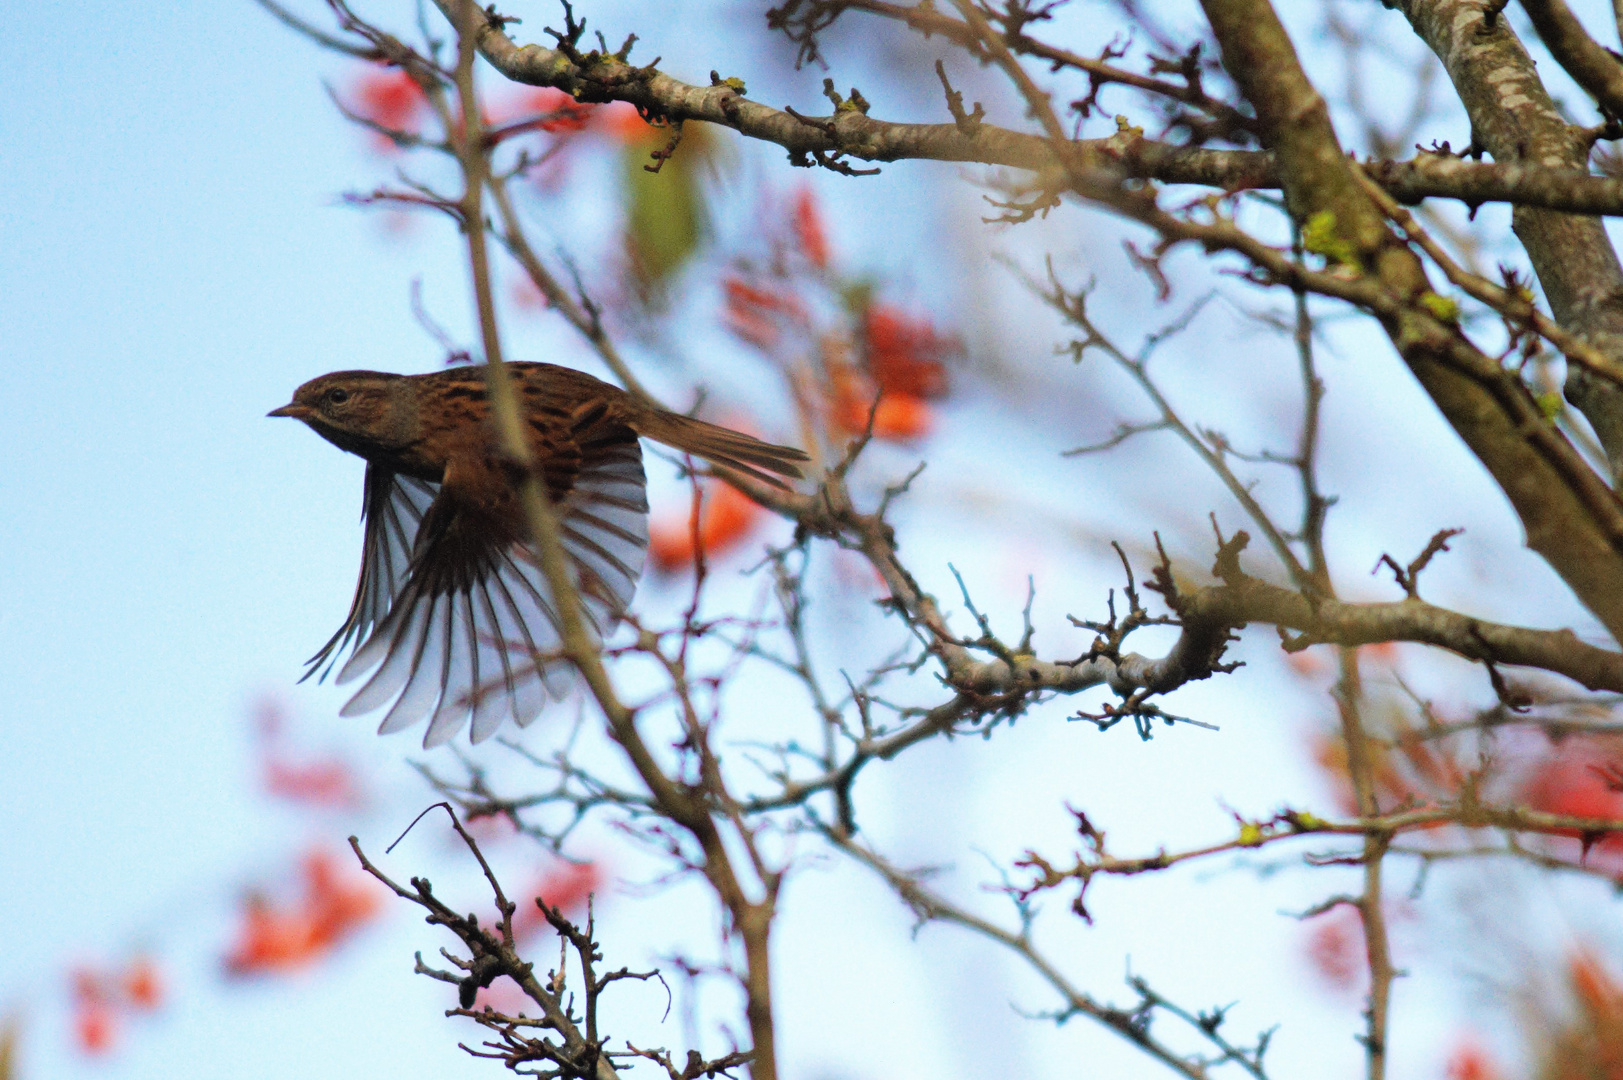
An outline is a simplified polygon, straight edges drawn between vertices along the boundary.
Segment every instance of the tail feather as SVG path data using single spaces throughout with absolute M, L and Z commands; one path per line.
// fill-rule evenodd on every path
M 774 486 L 785 487 L 778 475 L 798 479 L 804 475 L 796 463 L 808 460 L 808 455 L 799 449 L 767 443 L 748 435 L 679 414 L 661 411 L 638 419 L 639 434 Z

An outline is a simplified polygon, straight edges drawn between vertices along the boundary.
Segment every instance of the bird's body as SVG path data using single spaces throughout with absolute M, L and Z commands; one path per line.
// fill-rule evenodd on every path
M 330 442 L 367 460 L 363 566 L 348 620 L 311 662 L 311 673 L 328 671 L 345 645 L 356 649 L 339 674 L 341 684 L 377 669 L 342 711 L 347 715 L 369 712 L 395 699 L 379 730 L 398 731 L 432 714 L 425 747 L 449 740 L 471 716 L 473 741 L 487 738 L 508 718 L 525 725 L 539 713 L 548 688 L 556 695 L 564 685 L 554 604 L 529 545 L 518 497 L 519 470 L 500 452 L 494 437 L 483 367 L 464 366 L 415 377 L 365 371 L 334 372 L 300 386 L 292 402 L 270 415 L 298 417 Z M 641 403 L 625 391 L 572 369 L 537 363 L 507 364 L 531 441 L 535 469 L 555 507 L 585 613 L 600 634 L 624 611 L 636 586 L 647 542 L 645 483 L 638 439 L 641 435 L 776 485 L 778 476 L 799 477 L 803 453 Z

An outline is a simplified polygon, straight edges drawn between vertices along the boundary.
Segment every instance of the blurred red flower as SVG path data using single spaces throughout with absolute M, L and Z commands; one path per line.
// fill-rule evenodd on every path
M 792 223 L 794 235 L 800 251 L 817 270 L 826 270 L 830 261 L 830 248 L 821 212 L 814 193 L 809 186 L 803 185 L 796 194 L 792 211 Z
M 508 291 L 510 300 L 516 309 L 529 312 L 545 311 L 550 305 L 549 301 L 527 274 L 520 273 L 511 278 Z
M 489 987 L 482 987 L 477 991 L 473 1007 L 477 1011 L 488 1009 L 505 1015 L 514 1016 L 524 1012 L 534 1012 L 535 1005 L 521 987 L 506 976 L 497 978 Z
M 809 321 L 804 304 L 792 293 L 749 283 L 737 275 L 729 275 L 722 282 L 725 301 L 725 317 L 728 328 L 745 341 L 764 350 L 770 349 L 778 342 L 785 320 L 804 325 Z
M 830 365 L 832 419 L 837 426 L 853 436 L 867 430 L 870 412 L 873 417 L 873 435 L 883 440 L 907 441 L 926 435 L 933 425 L 932 411 L 926 401 L 915 395 L 901 392 L 885 393 L 875 405 L 874 399 L 879 390 L 872 379 L 848 365 Z
M 1359 646 L 1359 652 L 1360 658 L 1365 661 L 1379 664 L 1390 668 L 1396 663 L 1399 657 L 1399 651 L 1397 642 L 1379 642 Z
M 913 320 L 892 305 L 872 304 L 865 310 L 862 329 L 864 356 L 867 369 L 881 390 L 887 394 L 908 395 L 920 398 L 939 398 L 947 392 L 945 370 L 940 357 L 957 346 L 955 342 L 937 334 L 928 319 Z
M 669 138 L 663 135 L 637 113 L 636 108 L 628 103 L 616 102 L 604 106 L 599 112 L 605 130 L 625 143 L 634 144 L 652 140 L 656 137 Z
M 1623 1075 L 1623 989 L 1594 952 L 1581 946 L 1568 958 L 1568 976 L 1570 989 L 1578 1009 L 1566 1011 L 1565 1023 L 1537 1034 L 1539 1066 L 1534 1074 L 1542 1080 L 1616 1080 Z
M 548 925 L 534 899 L 539 898 L 552 908 L 558 909 L 571 916 L 584 910 L 588 898 L 601 887 L 605 877 L 596 862 L 575 863 L 561 862 L 544 871 L 528 888 L 520 892 L 514 919 L 515 936 L 526 937 Z
M 87 1054 L 100 1055 L 111 1050 L 116 1036 L 117 1026 L 112 1008 L 104 1002 L 81 1002 L 75 1008 L 74 1027 L 76 1039 L 81 1050 Z
M 1285 661 L 1289 668 L 1298 676 L 1306 680 L 1317 680 L 1331 672 L 1333 668 L 1327 650 L 1317 649 L 1310 649 L 1286 654 Z
M 270 794 L 293 801 L 338 808 L 352 808 L 360 804 L 360 794 L 349 766 L 342 761 L 331 760 L 295 765 L 267 759 L 263 764 L 265 789 Z
M 254 894 L 244 898 L 242 923 L 237 942 L 225 960 L 226 970 L 233 975 L 246 975 L 284 968 L 296 967 L 311 959 L 318 951 L 313 942 L 310 921 L 301 911 L 279 911 L 263 896 Z
M 513 920 L 514 935 L 521 941 L 532 936 L 549 925 L 534 901 L 537 897 L 575 919 L 585 907 L 588 897 L 600 888 L 605 878 L 598 862 L 572 863 L 560 861 L 547 869 L 527 888 L 515 895 L 517 903 Z M 488 1007 L 498 1012 L 514 1014 L 534 1006 L 520 988 L 509 979 L 503 978 L 478 992 L 474 1006 L 477 1010 Z
M 1473 1039 L 1467 1038 L 1459 1043 L 1449 1057 L 1446 1072 L 1448 1080 L 1499 1080 L 1500 1073 L 1487 1052 Z
M 356 79 L 351 91 L 358 106 L 353 110 L 384 128 L 415 134 L 417 120 L 428 103 L 417 83 L 399 68 L 381 69 L 370 67 Z M 370 132 L 373 149 L 387 153 L 397 149 L 395 142 L 383 133 Z
M 736 489 L 724 483 L 703 484 L 704 493 L 696 531 L 691 510 L 679 517 L 662 513 L 651 518 L 649 524 L 649 552 L 656 570 L 671 573 L 693 564 L 699 550 L 710 558 L 742 543 L 762 516 L 762 508 Z M 697 531 L 698 549 L 694 548 Z
M 538 114 L 550 117 L 537 124 L 538 129 L 558 133 L 578 132 L 586 129 L 592 118 L 593 107 L 578 101 L 570 94 L 552 87 L 532 88 L 519 96 L 517 103 L 519 114 Z
M 75 969 L 70 976 L 73 992 L 74 1029 L 76 1041 L 82 1052 L 95 1055 L 106 1053 L 112 1047 L 116 1032 L 116 1023 L 113 1008 L 109 1001 L 100 974 L 85 968 Z
M 134 1008 L 141 1011 L 154 1011 L 162 1004 L 164 989 L 160 973 L 150 957 L 140 954 L 129 965 L 122 978 L 122 987 L 125 1000 Z
M 155 1010 L 161 1003 L 163 995 L 161 978 L 151 957 L 137 953 L 121 972 L 105 972 L 86 967 L 77 968 L 70 974 L 74 1016 L 73 1027 L 75 1040 L 82 1052 L 95 1055 L 108 1053 L 116 1042 L 123 1014 L 136 1011 L 147 1012 Z
M 1356 910 L 1346 905 L 1341 905 L 1314 918 L 1309 925 L 1306 947 L 1307 956 L 1313 968 L 1328 984 L 1339 990 L 1350 990 L 1361 985 L 1366 962 L 1362 922 Z
M 1608 1023 L 1613 1026 L 1623 1026 L 1623 989 L 1606 969 L 1598 956 L 1587 948 L 1578 948 L 1568 960 L 1569 978 L 1574 994 L 1580 1005 L 1591 1018 Z
M 354 809 L 364 802 L 360 783 L 347 762 L 335 756 L 296 762 L 289 753 L 285 711 L 281 703 L 273 698 L 267 697 L 256 703 L 254 710 L 258 739 L 258 754 L 263 787 L 268 794 L 294 802 L 336 809 Z
M 1378 803 L 1383 807 L 1398 805 L 1428 805 L 1456 794 L 1466 778 L 1467 771 L 1434 741 L 1424 738 L 1424 732 L 1401 726 L 1390 735 L 1390 742 L 1370 742 L 1374 784 Z M 1357 801 L 1352 787 L 1345 742 L 1340 735 L 1318 735 L 1313 741 L 1315 758 L 1335 787 L 1335 799 L 1341 810 L 1349 814 L 1357 813 Z M 1447 828 L 1446 821 L 1421 826 L 1427 830 Z M 1398 715 L 1393 723 L 1401 722 L 1403 718 Z
M 305 904 L 305 911 L 311 923 L 314 942 L 323 947 L 334 945 L 370 919 L 379 911 L 381 903 L 380 887 L 371 879 L 354 870 L 340 869 L 342 865 L 330 851 L 315 849 L 305 855 L 303 870 L 308 889 Z
M 237 942 L 225 958 L 226 971 L 234 975 L 248 975 L 300 967 L 326 954 L 379 912 L 381 899 L 376 885 L 356 872 L 341 870 L 339 860 L 328 851 L 315 849 L 305 854 L 301 868 L 305 894 L 295 906 L 278 906 L 261 894 L 251 894 L 245 897 Z
M 1596 740 L 1569 739 L 1554 749 L 1532 768 L 1519 793 L 1519 799 L 1533 809 L 1559 815 L 1610 820 L 1623 819 L 1623 755 L 1616 746 Z M 1579 856 L 1601 856 L 1606 868 L 1623 874 L 1623 833 L 1586 833 L 1579 829 L 1560 830 L 1557 835 L 1587 842 L 1588 851 L 1578 851 Z

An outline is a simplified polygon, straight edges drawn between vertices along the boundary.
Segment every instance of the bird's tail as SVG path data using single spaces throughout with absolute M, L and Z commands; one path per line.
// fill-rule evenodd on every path
M 779 477 L 801 478 L 803 474 L 797 463 L 808 460 L 808 455 L 799 449 L 767 443 L 748 435 L 672 412 L 660 410 L 638 418 L 636 426 L 641 435 L 780 488 L 788 487 Z

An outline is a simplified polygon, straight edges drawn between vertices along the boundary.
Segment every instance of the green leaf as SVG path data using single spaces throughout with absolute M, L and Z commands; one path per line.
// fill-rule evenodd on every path
M 668 145 L 672 131 L 666 128 L 651 128 L 645 137 L 629 141 L 622 152 L 621 165 L 626 215 L 626 242 L 635 275 L 645 285 L 659 285 L 670 279 L 694 256 L 709 233 L 709 219 L 700 177 L 714 141 L 703 124 L 688 124 L 673 155 L 661 164 L 657 173 L 644 168 L 657 163 L 650 155 Z
M 1331 263 L 1358 271 L 1363 270 L 1354 244 L 1337 232 L 1337 217 L 1331 209 L 1315 212 L 1302 227 L 1303 248 L 1308 252 L 1323 256 Z
M 1565 405 L 1561 392 L 1557 390 L 1550 390 L 1536 395 L 1535 400 L 1546 420 L 1553 422 L 1560 416 L 1564 409 Z
M 1431 291 L 1420 294 L 1419 303 L 1441 321 L 1452 324 L 1458 323 L 1460 315 L 1460 308 L 1458 303 L 1452 299 Z

